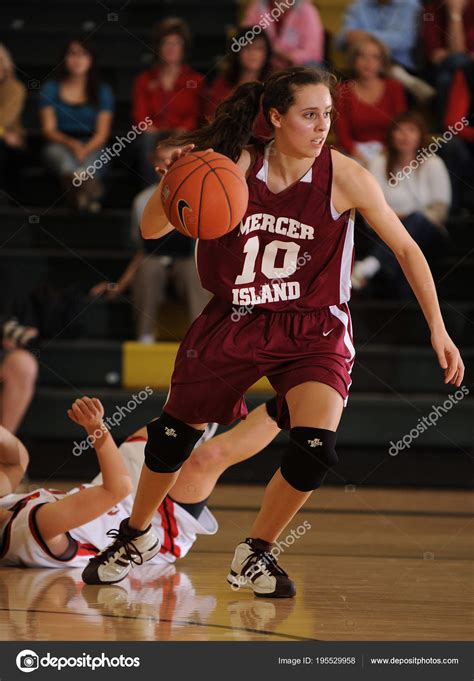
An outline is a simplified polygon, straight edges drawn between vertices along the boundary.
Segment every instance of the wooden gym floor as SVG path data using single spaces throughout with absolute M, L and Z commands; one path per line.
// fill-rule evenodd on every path
M 297 597 L 290 600 L 257 599 L 248 591 L 234 592 L 224 580 L 236 543 L 245 537 L 262 495 L 262 488 L 220 486 L 215 490 L 210 504 L 221 526 L 215 537 L 200 537 L 188 557 L 164 570 L 151 566 L 133 569 L 132 577 L 112 587 L 83 587 L 79 570 L 54 570 L 0 569 L 0 640 L 427 640 L 471 640 L 473 631 L 472 494 L 464 491 L 453 491 L 326 487 L 317 492 L 281 538 L 285 541 L 292 528 L 298 538 L 287 542 L 279 560 L 297 584 Z

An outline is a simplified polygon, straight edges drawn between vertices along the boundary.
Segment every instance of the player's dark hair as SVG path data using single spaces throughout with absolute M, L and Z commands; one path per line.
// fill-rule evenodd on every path
M 292 67 L 275 73 L 268 77 L 264 83 L 256 81 L 239 86 L 232 95 L 221 102 L 217 108 L 214 120 L 209 124 L 196 131 L 190 132 L 180 136 L 173 141 L 178 145 L 194 143 L 197 151 L 211 148 L 236 162 L 245 146 L 249 144 L 252 134 L 255 121 L 262 107 L 264 117 L 271 127 L 270 110 L 274 108 L 281 114 L 285 114 L 294 102 L 296 89 L 304 86 L 322 84 L 328 88 L 333 96 L 337 82 L 336 76 L 319 68 L 301 67 Z

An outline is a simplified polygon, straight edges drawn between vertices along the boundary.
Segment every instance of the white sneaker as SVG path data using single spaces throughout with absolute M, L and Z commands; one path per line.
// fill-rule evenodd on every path
M 123 519 L 118 530 L 109 530 L 108 536 L 114 537 L 114 541 L 89 561 L 82 574 L 83 581 L 87 584 L 113 584 L 121 581 L 128 575 L 133 565 L 140 565 L 154 557 L 160 550 L 161 546 L 158 538 L 150 525 L 145 531 L 141 532 L 134 531 L 128 527 L 128 519 Z
M 296 592 L 294 584 L 287 574 L 278 564 L 271 551 L 271 545 L 259 539 L 248 538 L 237 546 L 235 552 L 230 571 L 227 577 L 228 582 L 235 591 L 244 588 L 251 589 L 258 597 L 287 598 L 293 597 Z

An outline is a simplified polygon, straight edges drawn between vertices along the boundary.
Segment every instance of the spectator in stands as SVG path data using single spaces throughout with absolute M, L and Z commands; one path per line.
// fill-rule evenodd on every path
M 189 315 L 192 322 L 199 314 L 211 296 L 202 288 L 197 274 L 194 255 L 195 242 L 176 231 L 158 240 L 142 239 L 140 233 L 140 222 L 144 208 L 157 186 L 156 180 L 155 184 L 145 189 L 136 196 L 133 203 L 131 221 L 132 239 L 137 246 L 137 251 L 117 283 L 101 282 L 91 289 L 90 294 L 95 297 L 105 294 L 108 299 L 114 299 L 132 285 L 137 341 L 147 344 L 154 343 L 159 308 L 165 298 L 168 281 L 172 276 L 176 290 L 183 294 L 187 301 Z M 166 142 L 158 145 L 154 153 L 154 165 L 156 166 L 169 156 L 173 148 Z
M 456 133 L 450 141 L 440 149 L 440 153 L 448 168 L 453 186 L 453 210 L 458 212 L 463 208 L 474 209 L 474 194 L 472 188 L 472 179 L 474 175 L 474 61 L 471 60 L 468 66 L 457 71 L 454 76 L 448 100 L 445 118 L 445 129 Z
M 407 112 L 400 115 L 393 121 L 388 134 L 387 152 L 372 160 L 368 168 L 379 182 L 388 203 L 398 216 L 410 234 L 427 256 L 433 255 L 440 251 L 446 244 L 448 233 L 445 226 L 451 201 L 451 188 L 448 174 L 444 163 L 438 156 L 421 154 L 421 149 L 427 145 L 426 125 L 422 117 L 416 112 Z M 352 279 L 353 289 L 362 289 L 376 273 L 381 271 L 390 283 L 395 296 L 406 299 L 411 297 L 411 290 L 394 255 L 381 240 L 377 240 L 369 256 L 355 263 Z
M 265 32 L 261 33 L 251 42 L 243 46 L 237 51 L 231 48 L 252 28 L 243 26 L 232 39 L 231 47 L 223 64 L 222 73 L 212 83 L 209 87 L 203 89 L 203 114 L 206 122 L 213 118 L 218 104 L 233 93 L 239 85 L 257 80 L 263 82 L 270 73 L 272 52 L 269 40 Z M 272 132 L 261 113 L 255 125 L 255 134 L 262 136 L 271 136 Z
M 295 0 L 291 3 L 280 0 L 253 0 L 244 15 L 242 25 L 252 27 L 259 27 L 260 31 L 254 31 L 254 36 L 260 35 L 263 27 L 272 45 L 274 69 L 285 68 L 292 65 L 321 65 L 324 58 L 324 30 L 319 13 L 311 0 Z
M 442 125 L 450 87 L 455 71 L 472 62 L 474 55 L 474 0 L 440 0 L 427 5 L 423 14 L 423 36 L 427 58 L 432 68 L 437 91 L 438 108 L 438 123 Z
M 373 36 L 364 35 L 356 42 L 352 43 L 349 52 L 349 62 L 354 78 L 340 86 L 337 101 L 338 116 L 336 120 L 336 130 L 338 141 L 343 150 L 355 158 L 364 165 L 367 165 L 370 159 L 382 151 L 387 138 L 387 132 L 393 118 L 407 108 L 403 87 L 399 82 L 386 76 L 390 63 L 389 53 L 385 45 Z
M 12 433 L 16 432 L 33 397 L 38 369 L 37 359 L 26 349 L 38 335 L 38 329 L 22 326 L 16 319 L 4 318 L 0 324 L 0 424 Z
M 336 39 L 336 44 L 339 49 L 345 50 L 358 41 L 366 34 L 374 36 L 386 45 L 394 63 L 390 70 L 390 75 L 400 81 L 413 96 L 421 101 L 431 98 L 435 94 L 435 90 L 427 83 L 414 75 L 416 68 L 413 52 L 417 42 L 418 22 L 421 5 L 420 0 L 355 0 L 349 7 L 344 18 L 343 26 Z
M 21 124 L 21 118 L 26 96 L 26 88 L 16 77 L 14 71 L 14 65 L 10 54 L 6 48 L 0 44 L 0 191 L 0 202 L 7 202 L 8 198 L 6 192 L 17 193 L 19 162 L 21 150 L 24 145 L 24 131 Z
M 104 188 L 102 183 L 109 166 L 100 160 L 102 149 L 109 137 L 113 117 L 114 101 L 112 92 L 109 86 L 100 81 L 94 53 L 89 43 L 81 38 L 68 40 L 61 62 L 57 79 L 45 81 L 40 94 L 40 117 L 43 135 L 48 142 L 44 150 L 45 161 L 51 170 L 60 177 L 63 188 L 68 194 L 71 204 L 80 210 L 96 212 L 100 209 Z M 93 176 L 81 182 L 82 173 L 95 163 L 95 172 L 90 171 Z
M 185 62 L 186 54 L 190 44 L 190 32 L 186 23 L 178 18 L 169 17 L 161 22 L 155 29 L 155 52 L 158 61 L 152 68 L 139 74 L 134 83 L 133 92 L 133 120 L 137 125 L 148 117 L 153 122 L 138 139 L 136 145 L 139 161 L 139 169 L 143 179 L 147 185 L 157 183 L 152 161 L 158 133 L 166 132 L 170 135 L 176 132 L 193 131 L 199 124 L 203 76 L 190 68 Z

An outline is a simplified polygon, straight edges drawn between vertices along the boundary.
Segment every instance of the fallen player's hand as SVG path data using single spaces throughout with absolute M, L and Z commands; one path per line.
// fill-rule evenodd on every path
M 76 399 L 71 408 L 67 412 L 69 418 L 75 423 L 85 428 L 88 432 L 105 428 L 103 422 L 104 408 L 101 402 L 96 398 L 90 398 L 84 395 L 84 397 Z

